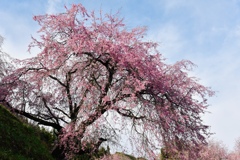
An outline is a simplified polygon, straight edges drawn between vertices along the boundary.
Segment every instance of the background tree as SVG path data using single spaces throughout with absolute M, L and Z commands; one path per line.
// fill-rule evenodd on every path
M 235 152 L 237 152 L 240 156 L 240 138 L 238 138 L 235 143 L 235 148 L 234 146 Z
M 210 140 L 207 146 L 206 144 L 201 151 L 199 160 L 223 160 L 228 159 L 228 154 L 227 147 L 220 141 L 218 141 Z
M 154 160 L 154 150 L 159 149 L 158 144 L 163 144 L 169 152 L 187 153 L 193 157 L 197 156 L 199 147 L 206 142 L 205 138 L 209 135 L 208 126 L 203 124 L 200 115 L 204 113 L 207 107 L 207 96 L 213 95 L 212 91 L 197 82 L 196 78 L 189 76 L 187 72 L 194 66 L 190 61 L 184 60 L 171 65 L 165 64 L 162 55 L 158 52 L 156 43 L 144 41 L 145 28 L 126 29 L 125 25 L 118 15 L 104 15 L 100 11 L 100 16 L 96 16 L 94 11 L 90 13 L 80 4 L 67 8 L 65 13 L 53 15 L 45 15 L 35 16 L 34 20 L 38 22 L 40 26 L 41 40 L 34 39 L 29 48 L 38 47 L 42 51 L 35 57 L 18 61 L 19 67 L 8 76 L 4 77 L 3 82 L 9 93 L 6 99 L 12 110 L 40 124 L 54 128 L 58 137 L 59 142 L 53 153 L 63 152 L 65 157 L 77 154 L 94 153 L 102 143 L 115 143 L 117 137 L 122 134 L 123 127 L 131 129 L 129 139 L 135 147 Z M 183 159 L 186 154 L 179 154 Z
M 228 158 L 228 160 L 236 160 L 240 159 L 240 138 L 238 138 L 235 142 L 235 146 L 233 151 L 229 153 Z

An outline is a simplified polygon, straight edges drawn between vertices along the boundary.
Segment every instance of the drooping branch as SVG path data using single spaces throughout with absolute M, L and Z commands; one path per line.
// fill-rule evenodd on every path
M 53 108 L 51 108 L 60 112 L 64 115 L 70 119 L 70 117 L 66 112 L 59 108 L 55 107 Z
M 43 96 L 42 100 L 44 104 L 45 108 L 47 108 L 47 109 L 49 113 L 51 118 L 54 118 L 56 123 L 59 125 L 60 125 L 59 121 L 59 117 L 56 116 L 52 111 L 47 104 L 47 102 L 45 98 Z
M 119 107 L 117 110 L 116 108 L 117 113 L 118 113 L 123 116 L 126 117 L 130 118 L 134 120 L 144 119 L 147 117 L 145 116 L 138 116 L 134 115 L 134 114 L 131 110 L 123 109 L 121 109 L 125 111 L 124 112 L 120 111 Z
M 66 88 L 66 85 L 62 82 L 56 77 L 55 76 L 49 75 L 50 78 L 57 81 L 60 85 Z

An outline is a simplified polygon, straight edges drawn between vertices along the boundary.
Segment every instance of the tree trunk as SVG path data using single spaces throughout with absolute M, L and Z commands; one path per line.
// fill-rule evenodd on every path
M 58 144 L 56 144 L 52 151 L 52 153 L 51 153 L 53 157 L 57 160 L 66 160 L 66 157 L 64 152 L 64 148 L 62 147 Z

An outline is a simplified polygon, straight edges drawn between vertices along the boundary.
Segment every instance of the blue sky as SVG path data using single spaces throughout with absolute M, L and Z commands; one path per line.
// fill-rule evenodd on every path
M 240 138 L 240 39 L 240 0 L 164 0 L 153 0 L 149 1 L 145 0 L 87 0 L 40 0 L 36 1 L 26 0 L 0 0 L 0 33 L 5 39 L 3 49 L 12 56 L 20 59 L 33 56 L 34 54 L 29 54 L 27 51 L 32 36 L 36 37 L 39 27 L 37 23 L 33 21 L 32 16 L 47 13 L 58 13 L 64 11 L 64 5 L 76 3 L 81 3 L 89 10 L 97 10 L 101 9 L 106 13 L 116 13 L 120 8 L 120 16 L 124 17 L 127 27 L 131 28 L 139 26 L 146 26 L 148 29 L 146 38 L 153 41 L 159 42 L 159 49 L 170 64 L 182 59 L 188 59 L 194 62 L 198 67 L 190 74 L 200 78 L 201 83 L 210 87 L 217 92 L 215 96 L 208 100 L 211 105 L 208 109 L 209 113 L 203 116 L 205 123 L 211 126 L 211 131 L 214 132 L 213 138 L 223 141 L 229 149 L 233 148 L 235 139 Z

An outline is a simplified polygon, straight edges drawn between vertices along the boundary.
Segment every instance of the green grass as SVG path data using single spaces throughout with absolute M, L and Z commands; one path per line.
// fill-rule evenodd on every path
M 53 159 L 50 154 L 51 142 L 53 141 L 53 137 L 47 132 L 38 128 L 22 122 L 15 116 L 12 114 L 2 106 L 0 104 L 0 154 L 1 160 L 49 160 Z

